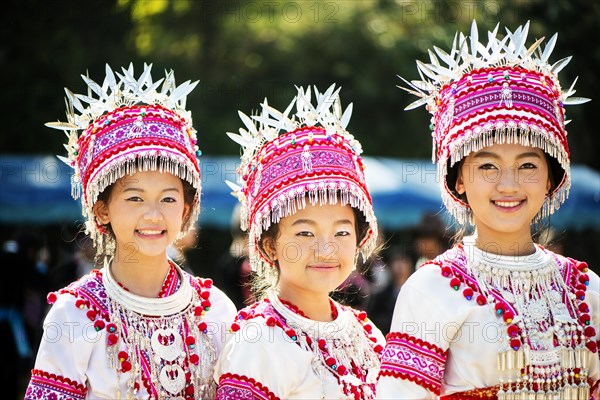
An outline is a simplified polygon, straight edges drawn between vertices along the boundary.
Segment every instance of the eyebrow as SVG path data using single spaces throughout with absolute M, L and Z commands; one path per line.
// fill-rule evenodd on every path
M 497 153 L 486 151 L 481 151 L 473 155 L 473 158 L 483 158 L 487 157 L 496 159 L 500 159 L 501 157 Z M 532 152 L 527 152 L 521 153 L 516 156 L 517 159 L 521 159 L 526 158 L 533 157 L 541 159 L 542 157 L 539 153 L 531 151 Z
M 301 224 L 316 225 L 316 222 L 312 220 L 308 219 L 298 219 L 291 224 L 291 226 L 299 225 Z M 353 225 L 352 221 L 348 219 L 342 219 L 334 221 L 334 224 L 346 224 Z
M 131 187 L 127 188 L 126 188 L 121 192 L 145 192 L 145 190 L 141 188 Z M 168 192 L 179 192 L 181 191 L 177 188 L 166 188 L 162 190 L 161 193 Z

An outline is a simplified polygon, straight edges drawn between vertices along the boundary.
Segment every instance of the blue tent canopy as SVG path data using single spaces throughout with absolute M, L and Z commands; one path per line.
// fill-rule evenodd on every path
M 70 185 L 71 169 L 54 156 L 20 156 L 2 155 L 0 159 L 0 224 L 34 224 L 75 223 L 82 220 L 80 203 L 72 199 Z M 435 167 L 429 160 L 421 160 L 365 157 L 367 185 L 371 193 L 377 217 L 382 228 L 389 230 L 398 230 L 416 225 L 424 213 L 443 212 Z M 235 181 L 239 158 L 234 156 L 226 157 L 201 156 L 202 187 L 200 223 L 204 226 L 229 228 L 231 214 L 237 201 L 230 193 L 226 180 Z M 600 173 L 584 165 L 572 165 L 572 185 L 569 199 L 551 218 L 551 225 L 558 229 L 589 229 L 600 230 Z

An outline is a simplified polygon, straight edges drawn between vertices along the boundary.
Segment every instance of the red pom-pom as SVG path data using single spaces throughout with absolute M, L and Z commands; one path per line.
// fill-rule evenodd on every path
M 95 310 L 91 309 L 89 309 L 86 313 L 87 316 L 91 321 L 95 320 L 96 316 L 97 316 L 97 312 Z
M 364 327 L 365 331 L 369 333 L 373 332 L 372 331 L 372 326 L 369 324 L 365 324 Z
M 589 312 L 589 307 L 586 302 L 581 302 L 578 307 L 579 311 L 585 313 Z
M 517 350 L 521 347 L 521 341 L 518 339 L 511 339 L 510 341 L 510 345 L 512 349 L 516 351 Z
M 198 365 L 199 361 L 199 356 L 197 354 L 193 354 L 189 356 L 189 361 L 195 365 Z
M 514 317 L 514 313 L 511 311 L 505 311 L 503 317 L 503 318 L 506 323 L 510 323 L 513 321 Z
M 117 330 L 117 328 L 115 324 L 113 323 L 109 323 L 106 327 L 107 331 L 111 333 L 115 333 Z
M 119 362 L 123 363 L 124 361 L 128 360 L 129 357 L 127 352 L 125 351 L 120 351 L 118 354 L 118 358 Z
M 200 296 L 202 297 L 200 298 L 206 299 L 204 300 L 209 299 L 210 295 L 210 292 L 208 291 L 203 291 Z
M 212 279 L 208 278 L 203 280 L 202 285 L 205 288 L 210 289 L 212 287 L 213 283 Z
M 296 333 L 293 329 L 288 329 L 285 331 L 288 336 L 294 340 L 298 339 L 297 338 Z
M 578 266 L 577 266 L 580 271 L 586 273 L 584 272 L 588 272 L 588 264 L 585 262 L 579 262 Z
M 117 343 L 118 339 L 117 335 L 113 334 L 109 334 L 107 337 L 107 343 L 109 346 Z
M 56 302 L 57 298 L 57 296 L 55 292 L 52 292 L 47 295 L 47 303 L 50 304 L 54 304 Z
M 597 351 L 597 343 L 594 341 L 588 341 L 586 344 L 586 346 L 591 352 L 596 353 Z
M 192 336 L 187 336 L 185 341 L 187 346 L 194 345 L 196 342 L 195 338 Z
M 318 347 L 322 350 L 326 349 L 327 348 L 327 344 L 325 340 L 323 339 L 319 339 L 318 342 Z
M 463 295 L 467 300 L 471 300 L 473 296 L 474 292 L 472 288 L 468 287 L 463 290 Z
M 579 276 L 579 282 L 587 286 L 588 284 L 589 286 L 589 276 L 587 274 L 583 274 Z
M 83 299 L 78 299 L 77 301 L 76 299 L 75 306 L 78 308 L 82 309 L 84 308 L 86 303 L 85 302 Z
M 587 290 L 587 286 L 585 284 L 581 283 L 580 283 L 575 286 L 576 290 L 585 292 Z
M 204 300 L 201 302 L 201 306 L 205 309 L 206 309 L 210 308 L 211 304 L 212 303 L 208 300 Z
M 452 275 L 452 271 L 450 267 L 446 266 L 445 266 L 441 268 L 441 273 L 444 277 L 448 277 Z
M 130 362 L 128 361 L 124 361 L 123 363 L 122 361 L 121 368 L 122 372 L 125 373 L 131 370 L 132 368 L 132 366 Z
M 339 375 L 344 375 L 348 372 L 346 367 L 342 365 L 340 365 L 336 370 Z
M 576 296 L 578 299 L 583 301 L 585 298 L 585 292 L 582 290 L 577 290 L 576 295 Z
M 486 304 L 487 302 L 486 297 L 481 294 L 480 293 L 477 297 L 476 302 L 480 305 L 482 306 Z
M 276 321 L 275 318 L 271 317 L 268 317 L 266 321 L 266 325 L 272 327 L 274 327 L 276 325 Z
M 458 290 L 460 287 L 461 282 L 460 281 L 458 278 L 455 277 L 450 280 L 450 285 L 453 289 Z
M 358 315 L 358 319 L 362 321 L 366 320 L 367 316 L 367 313 L 364 311 L 360 311 Z
M 105 324 L 103 320 L 99 319 L 94 322 L 94 327 L 96 331 L 98 331 L 102 330 L 105 326 Z
M 518 331 L 519 331 L 518 327 L 515 325 L 509 325 L 507 329 L 507 333 L 508 333 L 510 337 L 514 337 L 518 335 Z
M 237 318 L 241 320 L 245 320 L 247 317 L 247 312 L 246 312 L 242 310 L 238 313 Z
M 596 333 L 595 329 L 591 326 L 587 326 L 584 330 L 584 334 L 588 337 L 590 338 L 595 337 Z
M 185 390 L 186 395 L 191 396 L 195 395 L 194 394 L 194 389 L 193 385 L 190 385 L 186 387 Z
M 204 311 L 202 307 L 200 306 L 196 306 L 194 309 L 194 315 L 197 316 L 201 316 L 203 311 Z
M 203 321 L 198 324 L 198 328 L 201 332 L 205 332 L 207 329 L 207 323 Z
M 336 360 L 332 357 L 327 357 L 325 360 L 327 366 L 331 367 L 336 364 Z
M 504 304 L 500 303 L 496 303 L 494 309 L 495 307 L 496 314 L 500 315 L 504 313 L 505 309 L 505 308 Z
M 580 322 L 583 324 L 589 323 L 590 319 L 591 319 L 589 314 L 582 314 L 580 317 Z
M 239 324 L 234 322 L 235 323 L 232 323 L 230 328 L 232 332 L 236 332 L 239 331 L 240 327 Z
M 378 353 L 381 353 L 379 352 L 383 351 L 383 346 L 381 344 L 377 344 L 374 348 L 374 351 Z

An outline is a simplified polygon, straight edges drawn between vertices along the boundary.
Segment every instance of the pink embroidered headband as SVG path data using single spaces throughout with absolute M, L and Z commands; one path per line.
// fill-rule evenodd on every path
M 244 148 L 237 176 L 242 186 L 228 182 L 241 203 L 241 228 L 250 232 L 250 259 L 253 270 L 260 271 L 270 262 L 260 251 L 259 243 L 261 236 L 271 225 L 305 207 L 307 198 L 313 204 L 348 204 L 362 212 L 369 226 L 369 230 L 358 245 L 364 258 L 368 257 L 375 248 L 377 235 L 377 226 L 370 195 L 366 186 L 364 174 L 364 165 L 360 156 L 363 147 L 345 128 L 350 118 L 352 108 L 351 104 L 342 115 L 339 102 L 339 90 L 333 84 L 323 95 L 315 88 L 316 106 L 311 105 L 311 89 L 298 88 L 298 94 L 283 114 L 269 106 L 266 100 L 262 105 L 262 114 L 251 118 L 240 112 L 240 116 L 245 125 L 238 134 L 227 134 Z M 288 117 L 294 105 L 297 113 Z
M 551 162 L 555 185 L 535 219 L 546 217 L 556 211 L 568 196 L 570 185 L 570 166 L 564 106 L 583 103 L 590 99 L 570 96 L 575 93 L 574 84 L 566 92 L 561 89 L 557 75 L 572 58 L 567 57 L 551 65 L 547 62 L 557 37 L 556 33 L 541 52 L 542 37 L 529 47 L 525 47 L 530 22 L 512 32 L 507 29 L 507 35 L 502 39 L 497 38 L 498 24 L 493 32 L 488 32 L 488 44 L 479 43 L 477 26 L 474 20 L 469 39 L 462 34 L 455 36 L 453 47 L 450 54 L 434 46 L 435 53 L 429 50 L 431 64 L 417 62 L 421 80 L 408 82 L 402 78 L 408 86 L 405 90 L 421 98 L 405 108 L 412 109 L 425 104 L 427 109 L 432 115 L 430 127 L 433 145 L 433 162 L 437 161 L 443 202 L 450 213 L 462 225 L 469 221 L 470 207 L 460 199 L 454 191 L 457 163 L 469 154 L 496 143 L 517 143 L 542 149 L 555 161 Z
M 68 157 L 57 156 L 75 170 L 71 178 L 73 198 L 82 197 L 83 214 L 86 219 L 86 229 L 96 244 L 102 240 L 102 228 L 94 221 L 93 207 L 99 196 L 106 188 L 124 176 L 139 170 L 150 170 L 173 173 L 196 188 L 196 196 L 187 225 L 181 228 L 185 233 L 197 218 L 199 211 L 200 174 L 197 157 L 200 153 L 196 144 L 196 132 L 192 126 L 191 112 L 185 110 L 186 95 L 198 84 L 188 81 L 176 87 L 172 70 L 163 78 L 154 83 L 150 74 L 152 65 L 144 65 L 144 70 L 139 79 L 135 79 L 132 65 L 115 74 L 107 64 L 105 81 L 101 85 L 82 75 L 88 87 L 88 95 L 73 94 L 66 88 L 67 116 L 68 122 L 49 122 L 47 126 L 66 131 L 68 142 L 65 146 L 68 152 Z M 162 83 L 161 91 L 157 90 Z M 92 93 L 98 97 L 93 99 Z

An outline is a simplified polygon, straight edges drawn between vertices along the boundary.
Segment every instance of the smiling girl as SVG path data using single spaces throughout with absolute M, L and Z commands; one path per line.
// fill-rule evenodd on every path
M 313 91 L 318 105 L 311 105 L 311 89 L 299 88 L 297 96 L 283 114 L 263 103 L 263 114 L 251 118 L 239 113 L 247 128 L 229 136 L 244 147 L 239 172 L 243 187 L 234 186 L 242 205 L 242 229 L 249 229 L 250 261 L 257 278 L 258 302 L 240 311 L 231 329 L 236 333 L 224 350 L 217 364 L 215 378 L 218 382 L 217 399 L 309 399 L 332 398 L 373 399 L 383 341 L 382 333 L 367 319 L 366 314 L 333 301 L 329 296 L 350 274 L 356 266 L 358 256 L 368 257 L 374 249 L 377 235 L 375 218 L 369 193 L 365 183 L 360 143 L 344 129 L 350 117 L 350 108 L 341 116 L 337 89 L 333 85 L 323 94 Z M 288 117 L 293 106 L 297 114 Z
M 67 130 L 69 158 L 64 160 L 75 169 L 72 180 L 74 196 L 83 193 L 82 202 L 87 232 L 94 242 L 102 266 L 60 290 L 49 294 L 48 301 L 53 304 L 45 320 L 43 336 L 25 399 L 90 399 L 149 398 L 213 399 L 216 387 L 212 377 L 214 364 L 223 345 L 227 324 L 236 313 L 234 304 L 208 280 L 195 277 L 185 272 L 167 256 L 167 248 L 192 227 L 199 214 L 200 177 L 195 134 L 189 112 L 185 110 L 185 96 L 197 85 L 188 82 L 176 87 L 172 72 L 166 75 L 161 92 L 156 92 L 162 80 L 152 83 L 151 66 L 146 65 L 139 80 L 133 79 L 133 66 L 123 70 L 117 81 L 111 67 L 106 67 L 107 75 L 102 87 L 84 76 L 89 87 L 99 98 L 72 94 L 67 89 L 68 123 L 50 123 L 50 127 Z
M 448 66 L 442 66 L 432 51 L 432 64 L 419 64 L 420 72 L 430 79 L 425 82 L 412 82 L 407 90 L 422 98 L 408 108 L 424 104 L 433 115 L 431 125 L 444 205 L 461 227 L 461 240 L 452 248 L 422 267 L 407 280 L 397 299 L 391 329 L 382 358 L 381 375 L 377 388 L 378 398 L 427 399 L 559 399 L 586 400 L 598 392 L 600 369 L 597 347 L 600 312 L 600 279 L 582 262 L 554 253 L 535 243 L 532 234 L 537 223 L 557 210 L 567 197 L 570 184 L 569 160 L 563 106 L 583 102 L 588 99 L 569 98 L 575 90 L 562 91 L 556 74 L 567 62 L 563 60 L 551 66 L 547 61 L 556 38 L 552 37 L 543 52 L 539 48 L 541 40 L 525 48 L 529 24 L 519 27 L 502 39 L 495 38 L 497 29 L 488 34 L 489 44 L 478 43 L 477 25 L 473 22 L 470 38 L 458 36 L 450 55 L 436 48 L 436 53 Z

